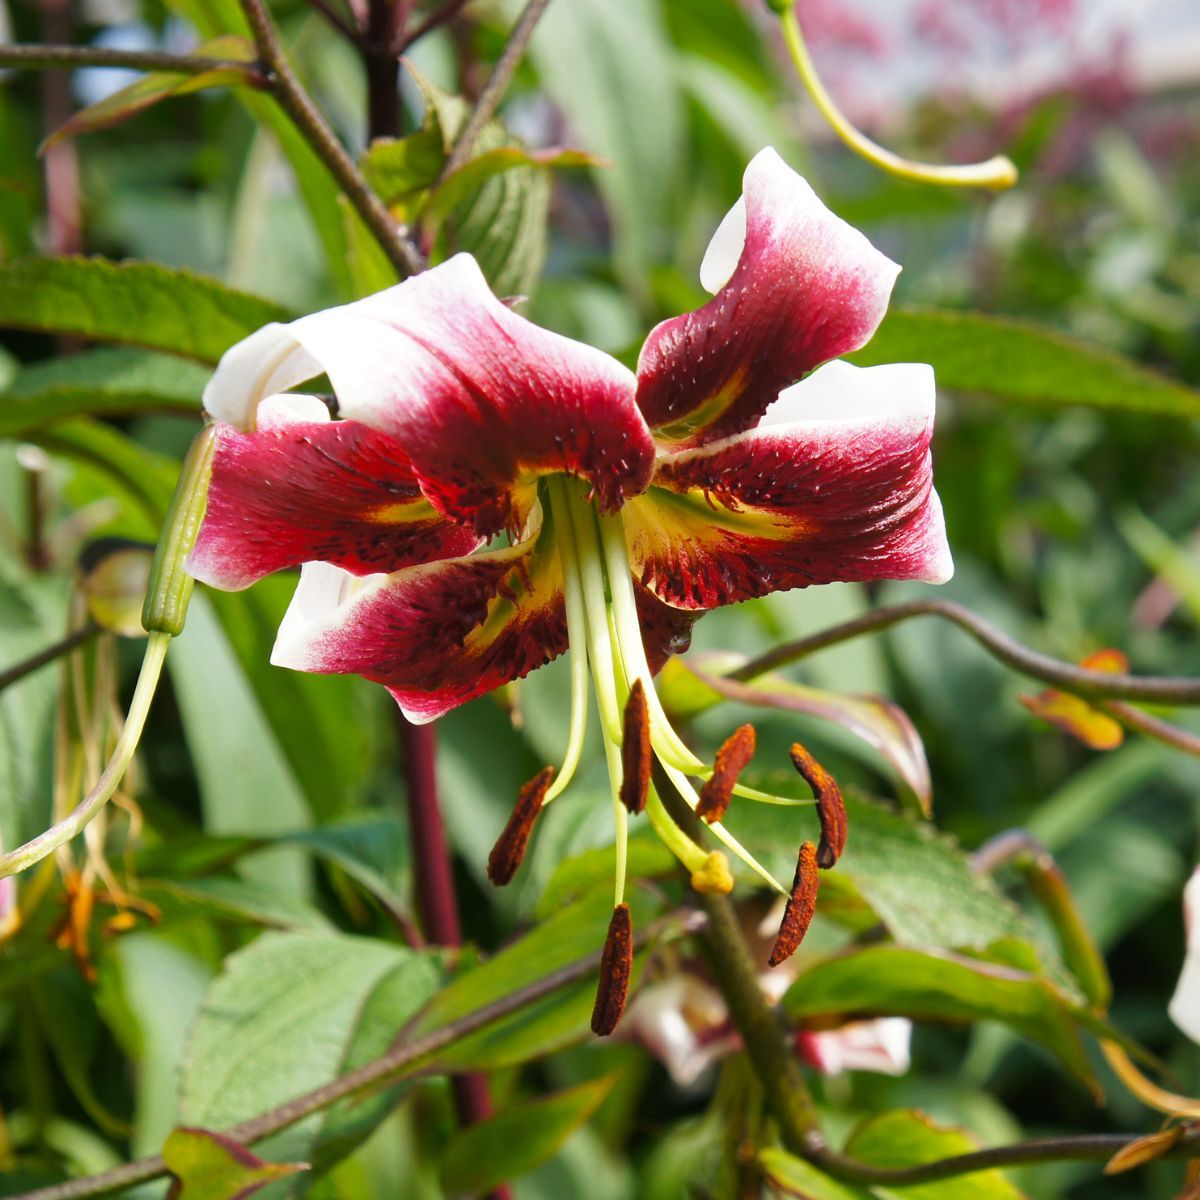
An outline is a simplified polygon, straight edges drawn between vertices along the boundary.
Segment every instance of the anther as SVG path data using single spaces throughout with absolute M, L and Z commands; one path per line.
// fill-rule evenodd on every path
M 722 821 L 729 806 L 738 777 L 753 757 L 756 746 L 756 734 L 753 726 L 746 724 L 738 728 L 719 748 L 715 757 L 713 774 L 702 787 L 696 811 L 697 815 L 711 824 Z
M 847 813 L 839 786 L 833 778 L 808 752 L 801 744 L 795 743 L 790 752 L 794 766 L 812 789 L 817 802 L 817 812 L 821 833 L 817 854 L 817 863 L 822 868 L 833 868 L 845 848 L 848 830 Z
M 510 882 L 522 862 L 533 825 L 541 809 L 544 797 L 554 778 L 555 769 L 549 765 L 522 787 L 509 819 L 489 857 L 487 869 L 488 877 L 494 885 L 503 886 Z
M 631 814 L 640 814 L 646 806 L 652 764 L 649 713 L 642 682 L 639 678 L 633 683 L 624 713 L 622 751 L 622 777 L 619 798 Z
M 613 909 L 600 965 L 598 988 L 591 1020 L 591 1029 L 597 1036 L 607 1036 L 613 1032 L 624 1011 L 632 973 L 633 956 L 632 920 L 629 906 L 623 902 Z
M 787 901 L 779 932 L 768 960 L 770 966 L 775 967 L 790 957 L 801 943 L 808 930 L 815 913 L 819 881 L 817 862 L 817 848 L 810 842 L 804 842 L 800 848 L 791 894 Z

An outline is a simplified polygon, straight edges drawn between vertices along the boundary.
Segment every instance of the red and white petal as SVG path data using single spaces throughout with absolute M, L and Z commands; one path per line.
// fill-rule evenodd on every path
M 491 293 L 473 257 L 462 255 L 366 299 L 260 331 L 227 353 L 204 394 L 208 411 L 246 429 L 253 424 L 253 409 L 269 387 L 278 390 L 324 370 L 334 386 L 341 414 L 391 435 L 403 444 L 427 497 L 443 513 L 484 535 L 519 526 L 533 504 L 533 480 L 540 474 L 563 471 L 589 481 L 601 509 L 612 509 L 647 486 L 653 465 L 653 441 L 634 401 L 635 379 L 625 367 L 601 351 L 542 329 L 514 313 Z
M 693 626 L 702 614 L 665 604 L 635 578 L 634 583 L 635 600 L 645 653 L 651 671 L 656 675 L 673 655 L 685 653 L 690 648 Z
M 953 571 L 940 502 L 933 488 L 930 448 L 935 390 L 931 368 L 923 364 L 894 364 L 866 369 L 835 361 L 783 393 L 756 429 L 701 447 L 661 456 L 651 490 L 628 503 L 622 514 L 635 577 L 665 603 L 687 609 L 706 609 L 780 590 L 828 582 L 903 578 L 943 583 Z
M 416 566 L 388 575 L 357 577 L 322 562 L 304 566 L 299 586 L 278 633 L 270 661 L 276 665 L 309 672 L 358 674 L 386 686 L 411 722 L 425 723 L 550 661 L 568 648 L 559 559 L 553 547 L 532 539 L 515 547 Z
M 743 196 L 720 224 L 701 266 L 701 280 L 715 298 L 696 311 L 663 322 L 650 333 L 639 358 L 637 400 L 658 441 L 696 444 L 726 437 L 752 426 L 783 389 L 822 363 L 856 349 L 869 340 L 882 320 L 899 267 L 872 246 L 864 235 L 828 211 L 804 179 L 790 169 L 773 149 L 765 149 L 755 156 L 745 171 Z
M 269 573 L 318 559 L 359 574 L 392 571 L 405 566 L 468 553 L 481 541 L 474 533 L 446 519 L 424 498 L 403 448 L 392 437 L 356 421 L 330 421 L 327 407 L 315 397 L 292 394 L 268 397 L 259 408 L 257 430 L 246 434 L 227 424 L 219 425 L 206 516 L 187 566 L 192 575 L 208 584 L 230 590 L 242 589 Z

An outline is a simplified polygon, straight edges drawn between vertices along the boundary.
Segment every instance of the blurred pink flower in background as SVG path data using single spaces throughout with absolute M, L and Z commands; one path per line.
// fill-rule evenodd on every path
M 1200 867 L 1196 867 L 1184 891 L 1183 901 L 1186 938 L 1186 955 L 1180 979 L 1169 1007 L 1169 1015 L 1176 1025 L 1192 1040 L 1200 1044 Z

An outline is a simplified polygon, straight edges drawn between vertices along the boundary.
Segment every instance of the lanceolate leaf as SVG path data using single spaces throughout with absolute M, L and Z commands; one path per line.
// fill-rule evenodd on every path
M 331 933 L 266 934 L 229 958 L 209 991 L 190 1038 L 182 1078 L 182 1114 L 187 1123 L 218 1128 L 231 1126 L 325 1083 L 386 1051 L 399 1029 L 436 988 L 440 974 L 436 958 L 389 943 Z M 262 1152 L 276 1158 L 307 1158 L 323 1166 L 358 1142 L 388 1110 L 388 1096 L 378 1096 L 314 1115 L 263 1144 Z
M 264 1161 L 246 1147 L 223 1135 L 206 1130 L 185 1127 L 174 1130 L 163 1147 L 164 1162 L 176 1182 L 177 1188 L 172 1194 L 180 1200 L 246 1200 L 271 1182 L 307 1170 L 306 1163 L 275 1163 Z
M 163 72 L 150 73 L 74 115 L 50 135 L 43 144 L 43 151 L 64 139 L 80 134 L 110 127 L 172 96 L 180 96 L 208 88 L 246 84 L 249 78 L 246 71 L 234 66 L 216 69 L 193 75 Z M 207 41 L 193 51 L 198 56 L 248 63 L 256 57 L 252 42 L 240 36 L 227 35 Z
M 103 348 L 47 361 L 20 370 L 9 386 L 0 395 L 0 437 L 20 436 L 28 430 L 70 416 L 85 414 L 94 416 L 131 415 L 142 412 L 176 412 L 200 417 L 200 396 L 209 374 L 207 368 L 166 355 L 124 348 Z
M 1190 418 L 1200 417 L 1200 392 L 1105 348 L 1092 345 L 1034 323 L 973 312 L 898 309 L 891 311 L 868 346 L 848 357 L 863 365 L 902 361 L 928 362 L 934 366 L 939 386 L 1039 406 L 1075 405 Z
M 486 962 L 463 974 L 440 992 L 416 1022 L 413 1035 L 417 1037 L 463 1017 L 594 952 L 603 944 L 612 910 L 611 891 L 593 891 L 548 918 Z M 592 975 L 562 988 L 438 1052 L 436 1062 L 444 1069 L 484 1069 L 523 1062 L 562 1047 L 586 1035 L 594 997 L 596 977 Z M 631 899 L 636 931 L 656 915 L 655 902 L 640 890 Z
M 865 1120 L 852 1131 L 843 1151 L 850 1157 L 876 1167 L 905 1168 L 971 1152 L 980 1148 L 975 1139 L 964 1130 L 936 1125 L 924 1113 L 914 1110 L 895 1110 Z M 940 1181 L 901 1188 L 877 1188 L 878 1194 L 891 1200 L 1021 1200 L 1023 1194 L 998 1170 L 987 1170 Z
M 216 280 L 196 273 L 147 263 L 118 263 L 95 257 L 25 258 L 0 267 L 0 327 L 13 327 L 144 347 L 212 363 L 231 345 L 268 322 L 288 319 L 288 314 L 274 303 L 228 288 Z
M 1050 982 L 1018 966 L 1009 965 L 1012 958 L 1028 961 L 1027 950 L 1018 944 L 996 945 L 988 961 L 944 952 L 925 952 L 905 947 L 881 945 L 846 951 L 821 960 L 800 975 L 786 995 L 783 1005 L 791 1016 L 798 1019 L 887 1014 L 922 1020 L 970 1023 L 985 1020 L 999 1021 L 1049 1050 L 1079 1079 L 1093 1086 L 1093 1073 L 1081 1043 L 1075 1007 Z
M 462 1130 L 447 1146 L 442 1162 L 442 1181 L 447 1195 L 481 1195 L 507 1180 L 516 1178 L 553 1157 L 572 1132 L 588 1120 L 612 1089 L 614 1080 L 610 1076 L 535 1100 L 514 1105 L 496 1116 Z

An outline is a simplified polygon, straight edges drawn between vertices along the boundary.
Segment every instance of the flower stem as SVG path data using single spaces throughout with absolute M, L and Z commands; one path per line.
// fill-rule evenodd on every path
M 1017 169 L 1008 157 L 996 156 L 984 162 L 966 165 L 933 165 L 910 160 L 884 148 L 865 136 L 838 108 L 817 74 L 795 13 L 794 2 L 785 2 L 779 8 L 779 20 L 785 43 L 802 83 L 821 114 L 835 133 L 849 148 L 884 171 L 910 181 L 940 186 L 1005 189 L 1014 185 L 1018 178 Z

